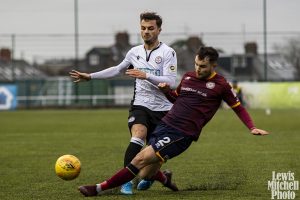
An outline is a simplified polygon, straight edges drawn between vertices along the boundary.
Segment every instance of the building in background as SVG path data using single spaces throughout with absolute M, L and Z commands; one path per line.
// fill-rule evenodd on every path
M 80 70 L 89 72 L 93 72 L 102 70 L 108 67 L 117 65 L 122 62 L 125 57 L 127 53 L 132 47 L 132 46 L 129 41 L 129 34 L 126 32 L 118 32 L 115 36 L 115 42 L 112 46 L 106 47 L 94 47 L 86 53 L 86 65 L 84 69 L 81 68 Z
M 202 39 L 197 36 L 193 36 L 189 37 L 185 40 L 178 40 L 171 45 L 172 47 L 176 51 L 177 57 L 177 68 L 179 73 L 181 74 L 186 72 L 187 71 L 195 70 L 194 69 L 195 61 L 195 57 L 196 53 L 200 46 L 204 46 L 204 44 L 202 41 Z
M 119 32 L 114 36 L 115 41 L 111 45 L 101 46 L 94 45 L 85 52 L 84 56 L 75 62 L 74 58 L 70 57 L 64 58 L 52 57 L 42 62 L 35 62 L 32 64 L 23 59 L 12 59 L 11 50 L 3 47 L 0 51 L 0 83 L 5 84 L 13 82 L 17 87 L 18 103 L 18 107 L 35 107 L 52 106 L 56 107 L 73 106 L 120 106 L 129 104 L 133 93 L 133 79 L 128 77 L 123 77 L 113 79 L 88 82 L 79 86 L 71 82 L 68 73 L 70 70 L 75 69 L 86 72 L 95 72 L 118 64 L 125 58 L 126 54 L 131 47 L 129 34 L 126 32 Z M 244 45 L 244 53 L 234 54 L 227 54 L 225 50 L 217 48 L 220 56 L 218 65 L 216 71 L 226 77 L 229 81 L 236 80 L 245 85 L 248 81 L 264 81 L 264 56 L 258 53 L 258 46 L 256 42 L 249 42 Z M 201 37 L 195 36 L 191 36 L 184 39 L 176 39 L 171 45 L 177 53 L 178 61 L 178 79 L 187 71 L 194 70 L 194 61 L 196 52 L 199 47 L 203 45 L 209 45 L 204 43 Z M 285 56 L 278 53 L 269 53 L 267 57 L 268 59 L 268 68 L 267 75 L 268 81 L 280 82 L 281 81 L 295 81 L 300 80 L 299 71 Z M 292 91 L 299 90 L 296 87 L 288 90 Z
M 28 63 L 26 60 L 22 59 L 12 59 L 11 54 L 11 50 L 6 48 L 2 48 L 1 50 L 0 48 L 0 81 L 3 82 L 9 82 L 17 80 L 34 79 L 42 79 L 47 77 L 47 75 L 43 72 L 34 66 Z
M 258 45 L 254 42 L 249 42 L 244 45 L 245 53 L 243 54 L 231 54 L 233 55 L 220 54 L 219 62 L 218 63 L 220 67 L 228 73 L 224 75 L 229 79 L 235 79 L 241 81 L 264 81 L 265 68 L 264 67 L 264 54 L 258 54 Z M 297 76 L 297 70 L 289 61 L 285 59 L 283 55 L 277 53 L 273 53 L 267 55 L 267 81 L 295 81 L 300 79 Z

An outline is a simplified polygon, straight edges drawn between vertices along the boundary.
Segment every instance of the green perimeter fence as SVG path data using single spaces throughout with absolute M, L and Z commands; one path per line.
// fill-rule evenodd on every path
M 32 108 L 55 107 L 107 107 L 126 106 L 130 105 L 134 92 L 134 79 L 121 79 L 95 80 L 87 82 L 77 83 L 73 83 L 71 79 L 67 77 L 59 77 L 57 78 L 53 78 L 41 80 L 20 80 L 13 83 L 0 83 L 0 110 L 3 110 L 19 108 Z M 242 88 L 246 107 L 253 108 L 261 108 L 265 109 L 278 108 L 300 108 L 300 82 L 242 82 L 239 84 Z M 14 90 L 10 91 L 12 87 Z
M 7 85 L 14 85 L 17 89 L 16 96 L 17 104 L 17 108 L 28 108 L 51 107 L 67 107 L 72 106 L 76 107 L 107 106 L 124 106 L 130 104 L 133 93 L 133 80 L 122 79 L 102 80 L 95 80 L 87 82 L 78 83 L 74 83 L 68 78 L 62 77 L 60 78 L 56 78 L 40 80 L 20 80 L 13 83 L 0 83 L 0 87 L 4 87 Z

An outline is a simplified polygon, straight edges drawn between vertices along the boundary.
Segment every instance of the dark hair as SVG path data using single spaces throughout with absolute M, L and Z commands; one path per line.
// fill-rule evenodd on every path
M 217 51 L 217 50 L 212 47 L 200 47 L 198 51 L 197 52 L 197 56 L 202 60 L 206 57 L 208 57 L 210 63 L 217 62 L 219 55 Z
M 145 13 L 141 13 L 140 16 L 140 21 L 145 20 L 156 20 L 157 27 L 160 28 L 161 28 L 162 23 L 162 19 L 160 15 L 159 15 L 154 12 L 143 12 Z

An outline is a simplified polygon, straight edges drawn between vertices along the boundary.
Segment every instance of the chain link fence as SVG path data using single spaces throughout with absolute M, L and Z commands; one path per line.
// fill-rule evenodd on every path
M 66 73 L 65 77 L 37 76 L 32 79 L 29 78 L 19 79 L 12 82 L 18 87 L 18 108 L 52 107 L 83 106 L 81 107 L 102 106 L 122 106 L 129 105 L 133 94 L 133 80 L 121 80 L 123 79 L 94 81 L 79 84 L 75 84 L 68 78 Z M 11 50 L 11 60 L 23 60 L 29 64 L 24 67 L 34 66 L 31 71 L 50 60 L 52 61 L 65 59 L 67 60 L 84 59 L 88 51 L 95 47 L 109 47 L 115 44 L 115 34 L 80 34 L 78 39 L 79 43 L 78 47 L 79 53 L 76 59 L 75 44 L 75 36 L 72 34 L 0 34 L 0 49 L 6 48 Z M 244 54 L 244 44 L 247 42 L 256 42 L 258 46 L 258 52 L 263 53 L 263 32 L 214 32 L 192 33 L 162 33 L 159 40 L 171 45 L 177 41 L 184 40 L 191 36 L 195 36 L 201 38 L 204 44 L 210 46 L 220 49 L 226 54 Z M 274 52 L 274 46 L 284 44 L 291 38 L 300 38 L 300 32 L 269 32 L 267 46 L 268 52 Z M 130 38 L 130 44 L 134 45 L 142 43 L 142 41 L 139 34 L 129 34 Z M 0 65 L 1 75 L 14 74 L 6 71 L 13 70 L 13 65 L 4 67 Z M 17 73 L 22 74 L 23 72 L 18 69 Z M 5 84 L 5 81 L 0 81 L 1 84 Z
M 0 48 L 7 48 L 12 50 L 14 59 L 23 59 L 31 63 L 42 63 L 51 59 L 66 59 L 75 58 L 75 35 L 71 34 L 0 34 Z M 186 39 L 190 36 L 196 36 L 202 39 L 203 43 L 208 46 L 214 46 L 215 48 L 222 49 L 226 54 L 244 53 L 244 44 L 247 42 L 256 42 L 258 45 L 258 50 L 261 54 L 263 51 L 263 32 L 213 32 L 191 33 L 166 33 L 162 32 L 160 36 L 160 40 L 170 45 L 178 40 Z M 79 44 L 78 43 L 79 58 L 84 58 L 87 51 L 94 47 L 104 47 L 113 45 L 115 41 L 115 34 L 79 34 L 78 38 Z M 267 46 L 268 52 L 274 51 L 274 45 L 282 44 L 286 42 L 287 39 L 295 37 L 300 37 L 300 32 L 269 32 L 267 36 Z M 133 46 L 142 42 L 139 34 L 134 34 L 130 34 L 130 42 Z

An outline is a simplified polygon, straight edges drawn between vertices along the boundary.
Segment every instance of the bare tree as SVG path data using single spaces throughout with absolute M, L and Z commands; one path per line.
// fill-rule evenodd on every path
M 282 44 L 276 44 L 274 47 L 275 50 L 279 53 L 284 56 L 286 60 L 292 64 L 296 68 L 297 72 L 297 79 L 300 80 L 300 37 L 292 37 L 294 38 L 289 38 L 286 43 Z

